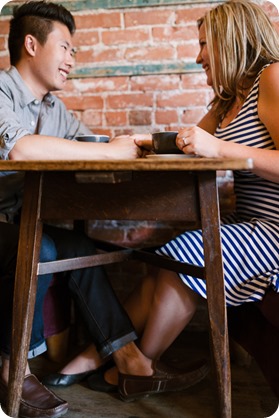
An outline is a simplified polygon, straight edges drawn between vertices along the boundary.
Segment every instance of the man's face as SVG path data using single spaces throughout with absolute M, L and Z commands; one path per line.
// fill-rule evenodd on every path
M 67 27 L 59 22 L 53 22 L 53 31 L 49 33 L 46 43 L 43 45 L 36 43 L 35 53 L 32 59 L 32 70 L 33 80 L 43 95 L 50 91 L 59 90 L 63 89 L 68 76 L 75 63 L 75 53 L 72 42 L 72 37 Z

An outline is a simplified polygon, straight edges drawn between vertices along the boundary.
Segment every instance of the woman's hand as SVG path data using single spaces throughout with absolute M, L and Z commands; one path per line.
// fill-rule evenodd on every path
M 218 139 L 201 128 L 197 126 L 181 129 L 178 134 L 176 140 L 176 144 L 180 150 L 181 150 L 186 154 L 192 154 L 198 156 L 210 158 L 216 158 L 220 157 L 220 148 L 223 141 Z

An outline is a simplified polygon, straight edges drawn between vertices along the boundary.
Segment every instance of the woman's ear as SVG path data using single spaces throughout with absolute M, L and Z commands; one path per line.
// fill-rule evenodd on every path
M 26 52 L 32 56 L 34 56 L 36 51 L 37 41 L 35 37 L 29 34 L 25 36 L 24 46 L 26 50 Z

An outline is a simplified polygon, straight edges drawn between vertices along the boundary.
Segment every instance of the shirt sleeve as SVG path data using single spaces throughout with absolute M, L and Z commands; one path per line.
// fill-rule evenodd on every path
M 0 88 L 0 159 L 8 161 L 10 152 L 18 140 L 24 136 L 37 134 L 63 138 L 73 140 L 77 135 L 84 134 L 92 134 L 92 131 L 88 128 L 72 114 L 66 108 L 63 102 L 55 96 L 47 94 L 41 104 L 38 120 L 34 123 L 34 115 L 32 112 L 32 106 L 34 106 L 34 102 L 26 103 L 21 103 L 21 96 L 17 97 L 17 92 L 9 88 L 6 83 L 1 83 Z
M 11 93 L 1 85 L 0 88 L 0 159 L 7 160 L 9 153 L 19 138 L 32 133 L 21 123 L 19 116 L 14 110 L 13 102 Z

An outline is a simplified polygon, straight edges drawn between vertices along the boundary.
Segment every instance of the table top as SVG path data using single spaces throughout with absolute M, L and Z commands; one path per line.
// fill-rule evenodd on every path
M 253 168 L 253 163 L 252 159 L 221 159 L 199 158 L 175 158 L 144 158 L 125 160 L 37 160 L 11 161 L 0 161 L 0 171 L 127 171 L 205 171 L 228 170 L 249 170 Z

